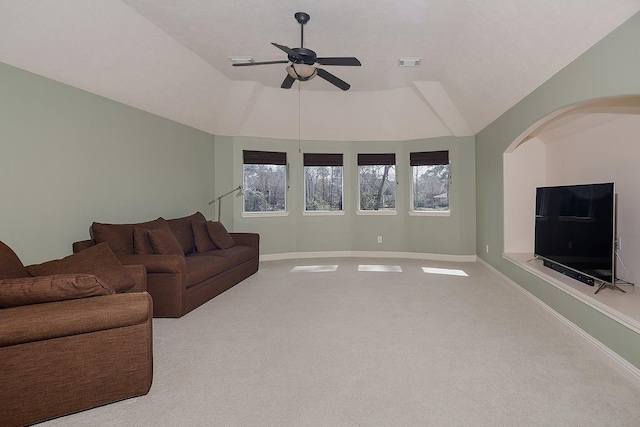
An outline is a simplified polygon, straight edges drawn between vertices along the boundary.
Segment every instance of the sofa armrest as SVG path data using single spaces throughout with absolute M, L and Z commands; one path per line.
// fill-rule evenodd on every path
M 87 240 L 79 241 L 72 244 L 73 253 L 77 253 L 85 249 L 87 249 L 96 245 L 96 243 L 93 239 L 89 239 Z
M 238 245 L 249 246 L 253 247 L 259 251 L 260 234 L 256 233 L 252 233 L 232 232 L 230 235 Z
M 135 283 L 134 287 L 125 292 L 142 292 L 147 291 L 147 271 L 143 264 L 137 264 L 135 265 L 123 265 L 128 274 L 132 277 Z
M 146 323 L 152 319 L 152 300 L 148 292 L 135 292 L 39 304 L 21 306 L 0 310 L 0 347 L 4 347 L 62 337 L 76 335 Z
M 184 256 L 174 255 L 144 254 L 132 254 L 130 255 L 121 255 L 117 257 L 123 265 L 130 265 L 139 264 L 144 266 L 148 274 L 158 273 L 181 274 L 186 274 L 186 262 Z

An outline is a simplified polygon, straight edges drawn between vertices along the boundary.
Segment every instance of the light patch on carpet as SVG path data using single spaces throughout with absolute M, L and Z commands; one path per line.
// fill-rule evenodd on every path
M 294 273 L 301 272 L 310 272 L 314 273 L 319 272 L 334 272 L 338 270 L 338 265 L 311 265 L 307 266 L 294 266 L 290 272 Z
M 430 274 L 448 275 L 453 276 L 457 276 L 468 277 L 468 274 L 463 271 L 464 270 L 458 269 L 450 269 L 438 268 L 426 267 L 422 267 L 422 269 L 425 273 Z
M 358 265 L 358 272 L 397 272 L 402 273 L 402 268 L 397 265 Z

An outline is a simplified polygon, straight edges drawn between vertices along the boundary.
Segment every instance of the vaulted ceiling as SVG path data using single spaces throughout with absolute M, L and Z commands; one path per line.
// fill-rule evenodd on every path
M 230 0 L 59 0 L 51 3 L 35 0 L 0 0 L 0 61 L 8 64 L 214 134 L 321 140 L 401 140 L 451 135 L 462 136 L 477 133 L 529 93 L 640 10 L 640 0 L 349 0 L 298 1 Z M 294 84 L 291 89 L 281 89 L 286 64 L 232 67 L 229 56 L 251 56 L 257 61 L 284 60 L 287 56 L 270 42 L 299 48 L 301 28 L 293 14 L 302 10 L 312 17 L 304 29 L 304 44 L 322 57 L 355 56 L 363 63 L 361 67 L 322 66 L 351 85 L 350 91 L 342 91 L 320 78 Z M 422 57 L 418 68 L 398 67 L 399 57 Z

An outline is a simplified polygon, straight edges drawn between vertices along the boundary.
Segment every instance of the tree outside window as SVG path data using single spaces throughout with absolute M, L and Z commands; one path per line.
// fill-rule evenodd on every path
M 343 154 L 335 154 L 305 153 L 303 158 L 305 177 L 305 211 L 343 211 Z
M 244 159 L 243 172 L 244 202 L 243 208 L 244 212 L 261 212 L 286 211 L 286 153 L 274 152 L 250 151 L 244 150 L 243 155 Z
M 395 153 L 390 154 L 358 154 L 358 161 L 359 178 L 360 196 L 360 204 L 359 209 L 363 211 L 369 211 L 396 210 L 396 176 Z
M 435 151 L 431 152 L 426 152 L 410 153 L 410 162 L 412 170 L 412 203 L 414 211 L 449 211 L 449 194 L 450 168 L 448 156 L 448 151 Z

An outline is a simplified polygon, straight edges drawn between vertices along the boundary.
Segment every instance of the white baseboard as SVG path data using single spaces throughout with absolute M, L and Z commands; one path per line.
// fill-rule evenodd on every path
M 325 258 L 348 258 L 352 257 L 369 258 L 390 258 L 417 259 L 437 261 L 464 262 L 476 262 L 477 259 L 476 255 L 458 255 L 436 254 L 405 252 L 392 252 L 370 251 L 324 251 L 320 252 L 301 252 L 260 255 L 260 261 L 272 261 L 294 259 Z
M 549 306 L 544 302 L 482 259 L 478 258 L 477 262 L 482 266 L 528 297 L 570 328 L 588 342 L 593 345 L 594 350 L 599 350 L 598 354 L 605 363 L 631 382 L 637 387 L 640 387 L 640 370 L 609 348 Z

